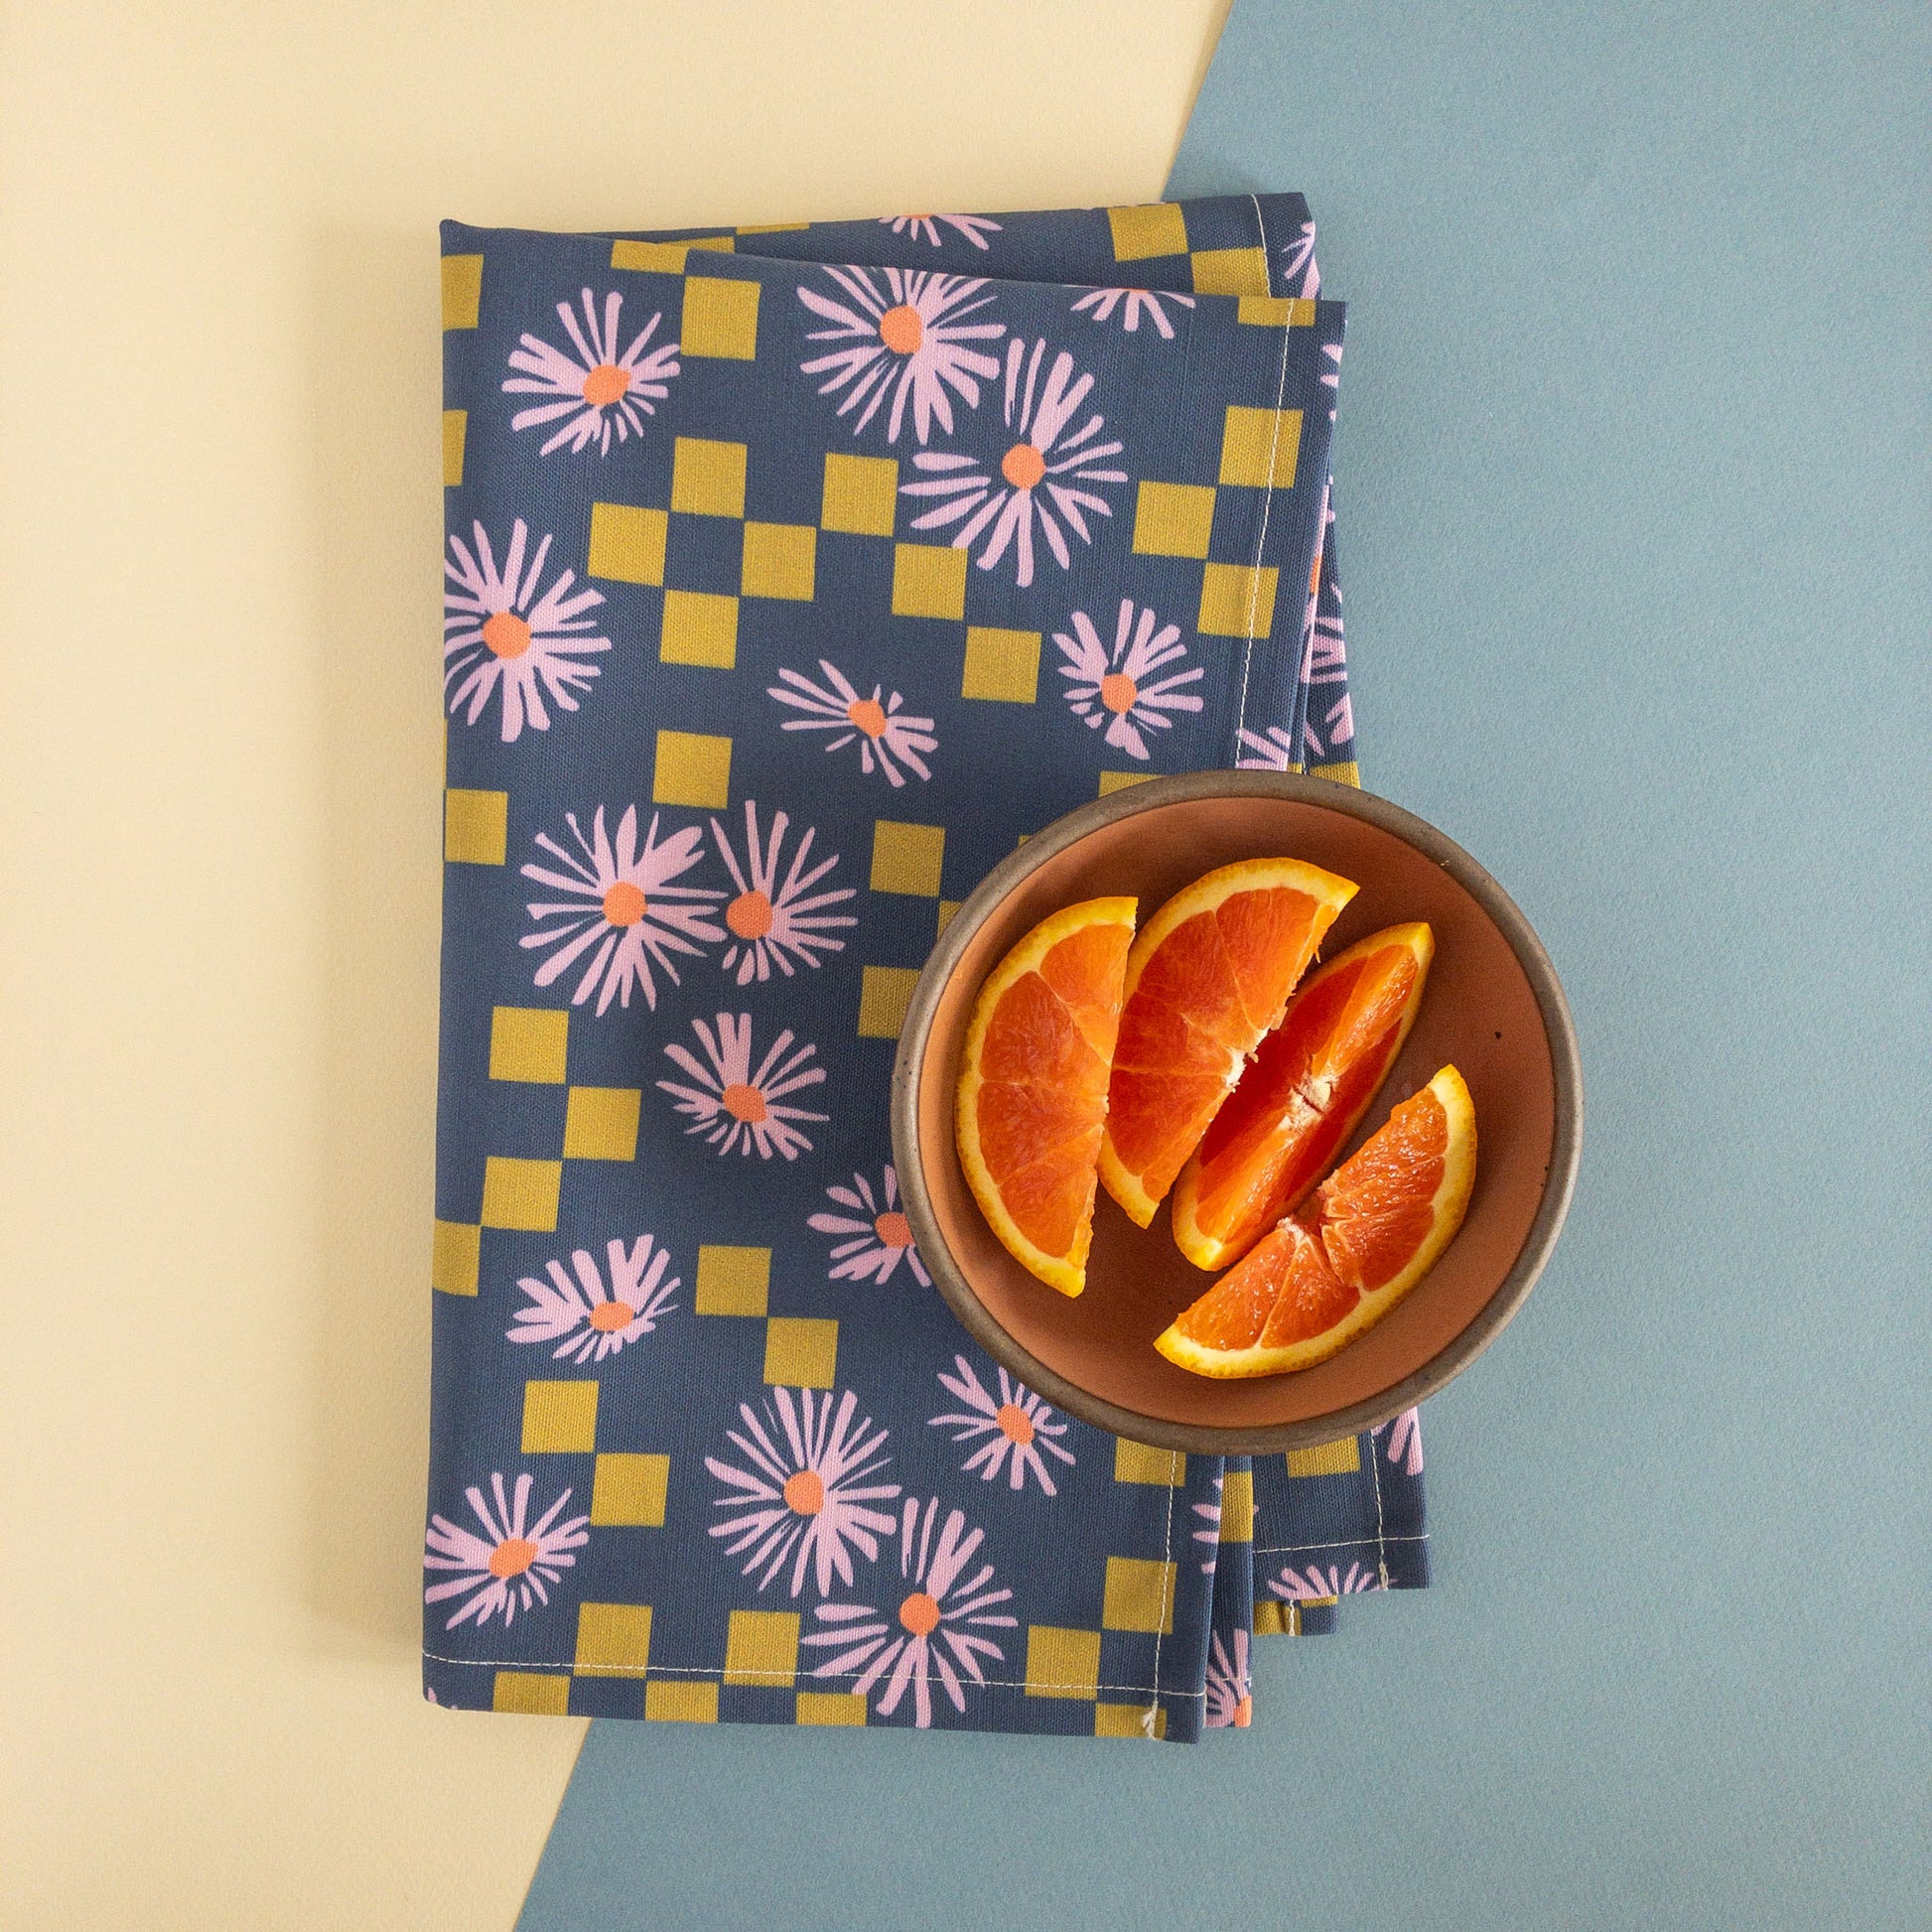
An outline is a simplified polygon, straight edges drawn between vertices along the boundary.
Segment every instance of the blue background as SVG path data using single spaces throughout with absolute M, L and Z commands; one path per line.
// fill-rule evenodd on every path
M 1590 1107 L 1583 1179 L 1566 1239 L 1538 1294 L 1492 1353 L 1427 1411 L 1437 1587 L 1352 1606 L 1336 1638 L 1260 1643 L 1255 1727 L 1184 1751 L 1046 1739 L 596 1725 L 522 1918 L 525 1931 L 602 1926 L 1924 1926 L 1932 1877 L 1927 1094 L 1928 614 L 1932 614 L 1932 290 L 1923 220 L 1932 191 L 1932 18 L 1922 6 L 1237 5 L 1170 192 L 1299 187 L 1314 207 L 1327 287 L 1352 303 L 1336 469 L 1365 781 L 1450 829 L 1503 879 L 1539 925 L 1566 978 L 1583 1036 Z

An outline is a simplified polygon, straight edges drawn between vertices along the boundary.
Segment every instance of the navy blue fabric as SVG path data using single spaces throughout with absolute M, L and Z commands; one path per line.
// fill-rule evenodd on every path
M 898 1013 L 945 916 L 1017 840 L 1118 782 L 1233 762 L 1354 769 L 1327 473 L 1343 315 L 1316 290 L 1307 207 L 1291 196 L 1123 210 L 853 222 L 720 236 L 572 236 L 445 225 L 448 787 L 425 1685 L 444 1705 L 696 1721 L 882 1723 L 1193 1738 L 1203 1725 L 1245 1723 L 1252 1632 L 1327 1628 L 1341 1594 L 1427 1582 L 1417 1420 L 1296 1459 L 1170 1457 L 1060 1417 L 977 1351 L 930 1287 L 897 1213 L 886 1106 Z

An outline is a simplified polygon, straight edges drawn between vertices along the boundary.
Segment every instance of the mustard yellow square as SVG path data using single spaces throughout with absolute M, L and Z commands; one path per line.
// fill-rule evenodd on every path
M 492 1679 L 492 1712 L 499 1714 L 539 1715 L 559 1717 L 568 1715 L 569 1680 L 567 1676 L 511 1670 L 497 1670 Z
M 1295 1607 L 1271 1598 L 1257 1601 L 1253 1607 L 1253 1628 L 1256 1635 L 1300 1635 L 1299 1622 Z
M 449 789 L 446 793 L 445 855 L 448 862 L 502 866 L 506 861 L 508 796 L 506 792 Z
M 728 670 L 735 666 L 739 609 L 739 599 L 733 595 L 670 590 L 664 596 L 660 641 L 660 661 Z
M 1133 547 L 1136 553 L 1205 559 L 1209 552 L 1216 493 L 1212 486 L 1169 483 L 1143 481 L 1138 485 Z
M 814 598 L 816 530 L 813 526 L 752 522 L 745 524 L 742 564 L 741 589 L 745 596 L 807 602 Z
M 1095 1699 L 1098 1693 L 1101 1649 L 1100 1631 L 1030 1624 L 1028 1631 L 1025 1692 L 1027 1696 L 1071 1699 Z
M 459 485 L 463 483 L 465 450 L 467 435 L 467 410 L 445 410 L 442 417 L 443 433 L 443 481 L 446 487 Z
M 684 241 L 653 241 L 620 238 L 613 242 L 611 265 L 615 269 L 672 274 L 682 274 L 691 243 Z
M 639 1125 L 641 1092 L 637 1089 L 573 1086 L 568 1092 L 563 1152 L 566 1159 L 631 1162 L 635 1157 Z
M 1187 253 L 1187 241 L 1183 209 L 1178 204 L 1161 203 L 1107 209 L 1116 261 L 1121 262 Z
M 1242 295 L 1237 303 L 1237 322 L 1249 326 L 1310 327 L 1315 322 L 1316 304 L 1312 298 L 1279 298 L 1267 295 Z
M 800 1614 L 789 1611 L 735 1610 L 730 1612 L 723 1682 L 729 1686 L 790 1687 L 796 1675 L 800 1632 Z
M 567 1011 L 496 1007 L 492 1009 L 488 1076 L 493 1080 L 530 1083 L 561 1084 L 566 1078 L 569 1016 Z
M 939 899 L 937 909 L 935 940 L 943 936 L 947 928 L 958 911 L 962 902 L 946 899 Z
M 1035 703 L 1041 632 L 979 626 L 968 627 L 961 694 L 966 699 L 1024 704 Z
M 824 529 L 845 533 L 892 537 L 896 524 L 898 465 L 896 459 L 829 454 L 825 457 L 820 523 Z
M 1361 783 L 1358 764 L 1354 759 L 1336 762 L 1315 764 L 1310 768 L 1311 774 L 1359 789 Z
M 742 443 L 685 437 L 675 439 L 670 506 L 673 511 L 735 518 L 744 516 L 747 468 L 747 447 Z
M 442 328 L 446 331 L 478 328 L 483 256 L 480 254 L 447 255 L 441 258 Z
M 1201 600 L 1196 628 L 1203 634 L 1258 638 L 1270 635 L 1279 574 L 1275 566 L 1254 567 L 1210 562 L 1204 566 Z
M 1095 1706 L 1094 1736 L 1164 1740 L 1167 1728 L 1167 1713 L 1164 1707 L 1102 1702 Z
M 1359 1442 L 1354 1436 L 1310 1449 L 1288 1451 L 1286 1457 L 1287 1472 L 1290 1477 L 1317 1477 L 1355 1473 L 1360 1469 Z
M 936 897 L 939 893 L 945 834 L 943 827 L 882 820 L 876 821 L 870 881 L 872 891 L 911 896 Z
M 756 280 L 730 280 L 689 274 L 684 285 L 680 346 L 685 356 L 752 360 L 756 356 L 760 286 Z
M 481 1229 L 479 1225 L 454 1223 L 437 1219 L 434 1223 L 432 1258 L 432 1285 L 435 1290 L 452 1295 L 475 1296 L 479 1292 L 480 1274 Z
M 1292 488 L 1296 479 L 1303 422 L 1303 411 L 1230 405 L 1226 408 L 1218 481 L 1224 485 Z
M 1224 1479 L 1221 1495 L 1221 1512 L 1218 1531 L 1219 1541 L 1223 1543 L 1252 1542 L 1254 1533 L 1255 1510 L 1252 1472 L 1243 1470 L 1229 1472 Z
M 892 609 L 895 616 L 958 620 L 964 617 L 968 556 L 963 548 L 901 543 L 896 545 Z
M 1190 259 L 1193 289 L 1199 295 L 1266 297 L 1270 292 L 1266 251 L 1260 247 L 1194 251 Z
M 606 1452 L 596 1455 L 590 1515 L 593 1527 L 660 1527 L 664 1523 L 668 1482 L 669 1456 L 661 1453 L 629 1453 Z
M 728 805 L 732 748 L 731 738 L 660 730 L 656 735 L 652 797 L 655 803 L 722 809 Z
M 834 1318 L 768 1317 L 762 1380 L 771 1386 L 831 1388 L 836 1378 L 838 1323 Z
M 846 1693 L 820 1693 L 802 1692 L 797 1694 L 795 1705 L 795 1721 L 798 1725 L 865 1726 L 868 1715 L 867 1701 L 864 1696 Z
M 587 572 L 593 578 L 655 586 L 663 585 L 668 526 L 668 512 L 659 508 L 597 501 L 592 506 Z
M 552 1380 L 534 1379 L 526 1381 L 522 1417 L 521 1449 L 524 1454 L 594 1452 L 600 1384 L 594 1380 Z
M 918 977 L 917 969 L 866 965 L 862 970 L 862 988 L 857 1030 L 858 1036 L 896 1039 L 899 1036 Z
M 1106 797 L 1117 791 L 1150 781 L 1158 774 L 1144 771 L 1103 770 L 1098 774 L 1097 797 Z
M 717 1684 L 692 1680 L 656 1681 L 646 1683 L 644 1714 L 646 1721 L 713 1724 L 718 1723 L 719 1689 Z
M 558 1161 L 490 1157 L 486 1159 L 481 1220 L 483 1226 L 523 1231 L 552 1231 L 556 1227 L 563 1164 Z
M 572 1669 L 580 1676 L 634 1676 L 647 1670 L 653 1612 L 650 1605 L 585 1601 L 579 1604 L 575 1655 Z
M 1186 1481 L 1186 1457 L 1184 1453 L 1139 1444 L 1124 1438 L 1116 1438 L 1114 1476 L 1115 1481 L 1176 1488 Z
M 763 1316 L 767 1311 L 771 1249 L 764 1247 L 700 1245 L 694 1294 L 694 1310 L 698 1314 Z
M 1102 1620 L 1105 1629 L 1172 1634 L 1177 1567 L 1173 1562 L 1111 1557 L 1107 1560 Z

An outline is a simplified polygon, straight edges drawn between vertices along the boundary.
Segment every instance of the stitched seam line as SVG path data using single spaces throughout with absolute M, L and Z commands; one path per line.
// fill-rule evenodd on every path
M 567 1660 L 487 1660 L 450 1657 L 424 1649 L 421 1655 L 429 1661 L 483 1669 L 526 1669 L 577 1675 L 573 1663 Z M 724 1667 L 682 1667 L 653 1664 L 639 1667 L 600 1666 L 584 1675 L 600 1677 L 637 1677 L 680 1675 L 723 1678 L 727 1674 Z M 1090 1688 L 1084 1683 L 1048 1683 L 1031 1680 L 977 1679 L 980 1688 L 1013 1688 L 1037 1691 L 1076 1691 L 1083 1694 Z M 1098 1684 L 1092 1690 L 1198 1700 L 1205 1698 L 1205 1691 L 1163 1691 L 1157 1686 Z M 824 1683 L 858 1679 L 863 1671 L 848 1671 L 815 1678 L 800 1686 L 801 1673 L 789 1680 L 772 1679 L 773 1683 L 788 1682 L 792 1688 L 809 1688 L 810 1681 Z
M 1253 634 L 1259 600 L 1259 576 L 1275 486 L 1273 483 L 1293 331 L 1284 325 L 1274 428 L 1269 460 L 1269 482 L 1264 490 L 1252 568 L 1251 597 L 1247 623 L 1248 633 L 1231 759 L 1238 764 L 1253 658 L 1258 641 Z M 1265 220 L 1258 195 L 1249 196 L 1256 214 L 1258 237 L 1266 263 L 1267 256 Z M 1272 268 L 1268 276 L 1272 286 Z
M 1363 1538 L 1352 1538 L 1320 1543 L 1307 1543 L 1273 1546 L 1256 1546 L 1255 1555 L 1293 1554 L 1319 1550 L 1361 1548 L 1370 1540 Z M 1426 1533 L 1412 1535 L 1392 1535 L 1376 1539 L 1386 1544 L 1401 1543 L 1427 1543 L 1430 1536 Z

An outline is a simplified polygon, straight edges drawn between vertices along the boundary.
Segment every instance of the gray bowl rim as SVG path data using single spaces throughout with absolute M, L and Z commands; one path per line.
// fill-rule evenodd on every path
M 1201 1454 L 1267 1454 L 1319 1446 L 1387 1423 L 1443 1388 L 1471 1364 L 1507 1325 L 1537 1282 L 1559 1237 L 1575 1191 L 1581 1153 L 1584 1108 L 1582 1064 L 1575 1027 L 1555 966 L 1527 917 L 1487 871 L 1446 833 L 1389 800 L 1347 784 L 1300 773 L 1225 768 L 1151 779 L 1077 808 L 1035 835 L 992 870 L 959 908 L 926 962 L 909 1001 L 893 1071 L 891 1118 L 899 1192 L 921 1258 L 954 1314 L 994 1359 L 1054 1406 L 1109 1433 L 1157 1448 Z M 924 1180 L 917 1094 L 924 1053 L 937 1004 L 968 942 L 992 911 L 1036 868 L 1104 826 L 1162 807 L 1206 799 L 1270 796 L 1344 813 L 1396 836 L 1451 874 L 1501 930 L 1525 971 L 1541 1013 L 1552 1060 L 1555 1095 L 1554 1136 L 1539 1208 L 1513 1267 L 1475 1318 L 1436 1356 L 1376 1398 L 1312 1418 L 1256 1430 L 1185 1424 L 1142 1414 L 1089 1394 L 1035 1358 L 1005 1329 L 976 1296 L 941 1235 Z

